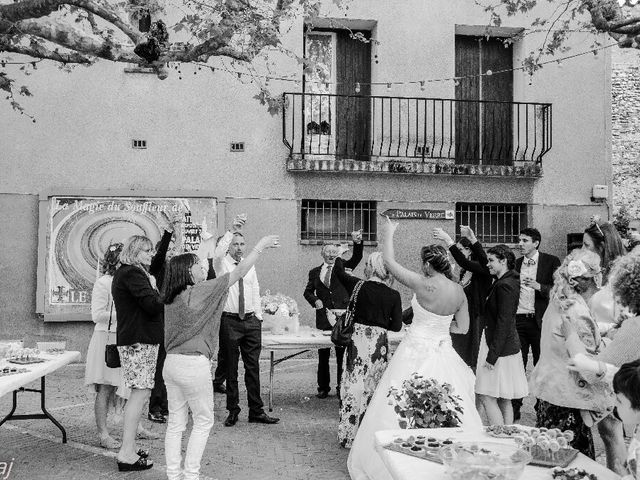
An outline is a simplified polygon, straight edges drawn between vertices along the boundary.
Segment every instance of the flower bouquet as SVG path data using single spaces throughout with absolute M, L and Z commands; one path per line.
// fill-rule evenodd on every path
M 394 405 L 394 410 L 399 418 L 399 425 L 401 429 L 456 427 L 460 425 L 463 411 L 461 398 L 453 393 L 453 387 L 447 383 L 442 384 L 431 378 L 426 378 L 414 372 L 408 379 L 403 382 L 401 390 L 391 386 L 387 396 L 390 397 L 389 404 Z
M 263 330 L 270 330 L 274 334 L 282 334 L 286 331 L 290 333 L 297 333 L 299 328 L 299 311 L 296 301 L 290 297 L 280 293 L 273 295 L 267 290 L 264 296 L 261 297 L 261 307 L 263 315 Z

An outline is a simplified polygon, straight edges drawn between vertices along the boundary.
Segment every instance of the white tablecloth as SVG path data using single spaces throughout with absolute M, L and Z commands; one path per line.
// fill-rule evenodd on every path
M 48 374 L 68 364 L 81 358 L 80 352 L 74 351 L 68 351 L 60 354 L 54 354 L 40 353 L 38 357 L 45 359 L 45 362 L 34 364 L 24 365 L 9 363 L 6 360 L 0 361 L 0 368 L 7 366 L 19 368 L 19 369 L 26 368 L 28 372 L 4 376 L 0 376 L 0 397 Z
M 328 348 L 333 346 L 329 335 L 320 330 L 314 329 L 303 329 L 297 334 L 289 334 L 277 335 L 263 332 L 262 337 L 262 348 L 268 350 L 284 350 Z M 397 345 L 404 336 L 404 331 L 399 332 L 388 332 L 389 341 L 391 345 Z
M 419 435 L 432 436 L 438 438 L 446 438 L 450 437 L 462 441 L 486 441 L 506 443 L 514 442 L 510 439 L 500 439 L 492 437 L 481 431 L 468 432 L 455 428 L 444 428 L 442 429 L 390 430 L 378 431 L 375 435 L 376 448 L 394 480 L 431 480 L 450 479 L 445 473 L 445 467 L 436 463 L 385 449 L 381 446 L 392 442 L 394 437 L 398 436 Z M 581 454 L 568 466 L 582 468 L 596 475 L 599 480 L 615 480 L 621 478 L 602 465 Z M 552 480 L 551 469 L 527 465 L 521 479 L 524 480 Z

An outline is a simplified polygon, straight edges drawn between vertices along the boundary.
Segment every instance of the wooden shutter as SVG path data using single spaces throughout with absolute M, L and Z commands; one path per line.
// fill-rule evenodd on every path
M 348 30 L 338 30 L 337 34 L 336 59 L 337 100 L 336 105 L 336 156 L 344 158 L 362 159 L 369 159 L 370 151 L 370 116 L 371 48 L 371 43 L 352 38 Z M 355 93 L 356 82 L 361 84 L 360 93 Z M 367 30 L 361 32 L 368 40 L 371 35 Z
M 455 90 L 456 106 L 456 163 L 482 164 L 513 164 L 513 128 L 512 124 L 513 72 L 479 76 L 489 70 L 496 72 L 513 69 L 513 54 L 511 45 L 505 46 L 502 38 L 493 38 L 464 36 L 458 35 L 455 39 L 455 77 L 471 77 L 461 79 Z M 472 102 L 465 102 L 465 100 L 503 101 L 508 103 L 501 104 Z

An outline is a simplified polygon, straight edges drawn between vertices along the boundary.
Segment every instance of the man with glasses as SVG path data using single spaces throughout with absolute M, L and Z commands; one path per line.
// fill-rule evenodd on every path
M 549 302 L 549 293 L 554 284 L 553 275 L 561 263 L 558 257 L 538 251 L 542 236 L 536 228 L 524 228 L 519 235 L 519 247 L 524 255 L 517 259 L 515 269 L 520 275 L 520 294 L 518 308 L 516 314 L 516 325 L 520 341 L 524 365 L 526 370 L 529 352 L 531 350 L 533 358 L 533 365 L 537 364 L 540 354 L 540 343 L 542 319 Z M 514 420 L 518 420 L 520 416 L 520 409 L 522 405 L 522 399 L 514 399 L 512 403 L 514 412 Z

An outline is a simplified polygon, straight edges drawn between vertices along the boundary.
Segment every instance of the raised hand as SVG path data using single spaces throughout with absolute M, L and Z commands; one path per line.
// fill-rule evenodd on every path
M 455 243 L 452 239 L 450 235 L 441 228 L 434 228 L 433 232 L 433 236 L 434 238 L 443 242 L 448 246 L 450 246 L 454 244 Z
M 464 225 L 460 225 L 460 229 L 461 233 L 462 236 L 468 238 L 474 244 L 477 240 L 475 234 L 472 229 L 468 226 Z
M 385 233 L 388 235 L 393 236 L 395 232 L 399 225 L 399 221 L 393 221 L 387 216 L 385 216 L 387 220 L 385 229 Z
M 269 235 L 264 237 L 260 240 L 256 246 L 257 250 L 262 250 L 268 248 L 280 248 L 279 236 L 275 235 Z
M 233 221 L 231 230 L 233 233 L 240 232 L 246 222 L 247 217 L 246 214 L 240 214 L 235 216 Z
M 354 231 L 351 233 L 352 239 L 354 242 L 355 243 L 361 243 L 362 241 L 362 229 L 358 229 L 360 230 Z

